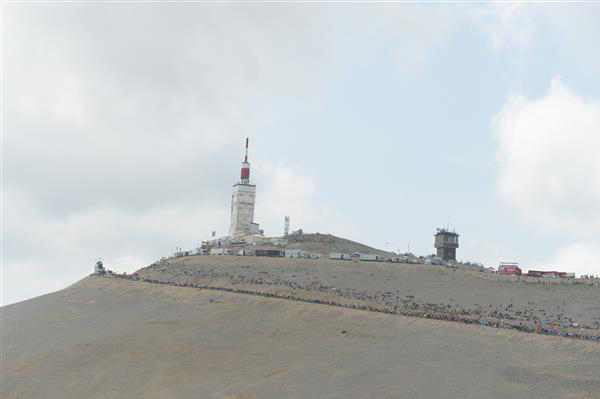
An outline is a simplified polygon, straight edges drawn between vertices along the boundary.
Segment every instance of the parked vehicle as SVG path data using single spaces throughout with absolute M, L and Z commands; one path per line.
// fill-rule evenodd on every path
M 329 259 L 340 260 L 351 260 L 351 255 L 346 253 L 340 253 L 334 252 L 336 253 L 330 253 L 329 255 Z
M 383 261 L 383 257 L 382 257 L 378 255 L 361 253 L 354 253 L 353 255 L 362 261 Z
M 574 273 L 570 273 L 553 271 L 545 271 L 532 270 L 528 271 L 527 275 L 531 277 L 541 277 L 562 278 L 574 278 L 575 274 Z
M 518 263 L 510 262 L 501 262 L 499 266 L 498 267 L 498 274 L 507 275 L 514 275 L 518 276 L 522 275 L 522 270 L 519 268 Z
M 255 252 L 255 256 L 272 257 L 283 257 L 285 254 L 285 252 L 281 250 L 267 249 L 256 249 Z

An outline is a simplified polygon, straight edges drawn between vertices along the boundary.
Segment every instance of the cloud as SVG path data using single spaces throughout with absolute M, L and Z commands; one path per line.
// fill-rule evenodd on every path
M 484 7 L 476 8 L 472 13 L 481 29 L 488 37 L 492 46 L 495 51 L 502 52 L 515 53 L 521 55 L 526 53 L 532 42 L 536 28 L 535 20 L 533 17 L 531 8 L 525 5 L 513 3 L 490 3 Z
M 560 249 L 553 259 L 539 267 L 545 270 L 557 270 L 576 273 L 579 275 L 600 275 L 600 242 L 579 242 Z
M 283 226 L 284 215 L 293 217 L 295 222 L 300 224 L 311 222 L 316 219 L 315 194 L 317 188 L 314 180 L 300 172 L 297 168 L 281 165 L 274 165 L 268 162 L 257 163 L 256 170 L 260 179 L 266 183 L 260 186 L 260 194 L 258 198 L 258 210 L 263 216 L 266 225 L 276 221 L 277 227 Z M 279 227 L 276 231 L 283 230 Z
M 499 164 L 498 187 L 501 196 L 517 210 L 524 220 L 539 231 L 559 234 L 563 237 L 570 237 L 579 241 L 571 245 L 560 249 L 554 259 L 548 263 L 549 267 L 571 270 L 581 273 L 600 273 L 599 257 L 600 229 L 600 158 L 597 153 L 600 146 L 600 103 L 587 100 L 576 94 L 557 77 L 553 79 L 546 95 L 537 99 L 528 99 L 520 94 L 512 95 L 501 111 L 493 117 L 492 127 L 499 146 L 497 154 Z
M 343 231 L 345 236 L 352 236 L 357 233 L 358 229 L 348 218 L 336 212 L 335 205 L 327 202 L 317 196 L 318 188 L 313 178 L 301 172 L 297 167 L 286 165 L 275 165 L 267 161 L 259 162 L 254 165 L 258 181 L 257 192 L 257 203 L 255 218 L 268 235 L 283 235 L 284 217 L 290 215 L 290 231 L 301 229 L 308 232 L 317 232 L 338 234 Z
M 26 186 L 49 212 L 67 212 L 97 205 L 127 207 L 132 210 L 209 195 L 218 195 L 218 188 L 206 180 L 219 181 L 230 175 L 227 169 L 211 167 L 216 158 L 235 163 L 231 144 L 241 142 L 244 134 L 258 130 L 262 123 L 255 118 L 265 113 L 255 100 L 256 95 L 271 96 L 290 91 L 300 96 L 310 92 L 321 60 L 327 58 L 327 42 L 319 43 L 301 16 L 282 11 L 280 18 L 299 28 L 297 33 L 258 12 L 241 13 L 226 6 L 221 8 L 137 7 L 60 7 L 10 8 L 7 17 L 6 59 L 6 116 L 5 161 L 7 186 Z M 315 45 L 312 62 L 302 65 L 293 63 L 293 52 L 306 52 Z M 237 30 L 228 30 L 220 21 L 229 21 Z M 294 48 L 287 46 L 286 38 L 295 43 Z M 283 30 L 287 35 L 275 34 Z
M 195 204 L 171 204 L 135 212 L 113 207 L 91 207 L 84 210 L 70 212 L 68 216 L 54 215 L 45 212 L 29 194 L 10 189 L 3 192 L 4 217 L 3 226 L 5 232 L 3 246 L 9 250 L 8 254 L 3 254 L 3 278 L 2 303 L 9 303 L 47 292 L 61 289 L 67 284 L 83 277 L 91 272 L 96 258 L 102 257 L 111 270 L 131 272 L 160 258 L 171 254 L 175 247 L 193 248 L 199 244 L 202 238 L 207 238 L 213 229 L 225 231 L 229 215 L 226 208 L 219 203 L 199 201 Z
M 532 60 L 532 49 L 540 20 L 537 10 L 525 4 L 493 2 L 472 10 L 471 14 L 475 22 L 487 38 L 491 47 L 501 63 L 505 64 L 503 77 L 511 86 L 520 87 L 526 74 L 528 65 Z
M 549 231 L 561 231 L 580 236 L 600 233 L 600 158 L 597 151 L 600 146 L 600 103 L 588 101 L 572 92 L 559 78 L 554 78 L 551 83 L 548 93 L 540 99 L 529 100 L 521 95 L 512 95 L 505 106 L 493 119 L 493 130 L 498 142 L 499 177 L 498 187 L 503 197 L 519 211 L 531 223 Z

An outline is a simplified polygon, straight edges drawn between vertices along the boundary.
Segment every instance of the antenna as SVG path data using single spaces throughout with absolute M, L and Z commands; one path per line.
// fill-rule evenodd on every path
M 248 158 L 248 150 L 249 142 L 249 138 L 246 138 L 245 155 L 245 160 L 243 161 L 247 162 Z

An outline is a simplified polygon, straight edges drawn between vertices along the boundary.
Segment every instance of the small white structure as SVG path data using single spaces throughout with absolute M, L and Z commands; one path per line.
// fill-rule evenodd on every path
M 247 236 L 244 238 L 246 244 L 257 245 L 263 245 L 268 243 L 268 238 L 263 236 L 257 235 L 250 235 L 252 236 Z
M 219 247 L 224 246 L 228 246 L 236 242 L 237 241 L 230 240 L 228 236 L 227 236 L 216 239 L 211 240 L 207 243 L 211 246 L 215 246 Z
M 289 240 L 284 237 L 266 237 L 262 235 L 250 235 L 250 236 L 244 236 L 245 244 L 258 245 L 267 245 L 284 246 L 288 244 Z
M 286 249 L 285 252 L 285 257 L 288 258 L 302 258 L 305 256 L 304 251 L 295 249 Z
M 267 240 L 267 242 L 273 245 L 278 246 L 283 246 L 287 245 L 289 241 L 286 238 L 282 237 L 269 237 Z
M 210 255 L 228 255 L 228 253 L 229 253 L 227 248 L 219 247 L 217 248 L 211 248 L 210 253 Z
M 240 256 L 247 256 L 251 255 L 249 251 L 245 249 L 241 249 L 239 250 L 237 255 Z
M 206 255 L 206 250 L 200 247 L 198 247 L 189 253 L 192 255 Z
M 435 255 L 431 255 L 424 258 L 424 264 L 431 265 L 443 265 L 444 263 L 443 259 L 438 257 Z

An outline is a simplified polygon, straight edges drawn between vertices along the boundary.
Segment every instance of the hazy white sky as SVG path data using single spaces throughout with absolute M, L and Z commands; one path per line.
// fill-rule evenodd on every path
M 284 215 L 290 215 L 292 229 L 335 234 L 382 248 L 410 250 L 422 255 L 432 253 L 435 228 L 449 224 L 462 235 L 457 257 L 494 266 L 500 261 L 519 261 L 523 266 L 600 274 L 600 24 L 600 4 L 361 4 L 169 3 L 2 4 L 2 112 L 2 303 L 6 304 L 60 289 L 91 273 L 96 257 L 103 257 L 108 268 L 130 272 L 172 252 L 175 245 L 190 249 L 209 237 L 211 230 L 227 234 L 231 185 L 237 181 L 245 136 L 251 139 L 252 180 L 257 184 L 256 218 L 267 235 L 282 235 Z

